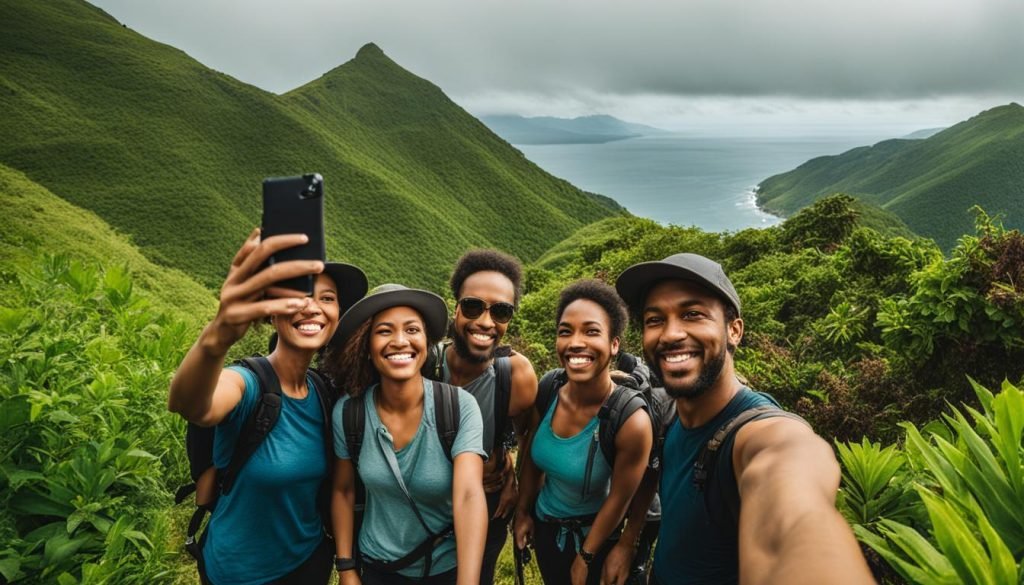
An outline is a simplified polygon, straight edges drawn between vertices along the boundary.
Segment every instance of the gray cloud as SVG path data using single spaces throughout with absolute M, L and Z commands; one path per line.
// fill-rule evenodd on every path
M 400 64 L 456 95 L 472 100 L 487 95 L 576 96 L 580 94 L 630 96 L 775 96 L 800 99 L 896 100 L 950 96 L 1024 95 L 1024 33 L 1024 3 L 1017 0 L 740 0 L 514 0 L 290 0 L 160 0 L 95 0 L 96 4 L 141 33 L 180 48 L 207 65 L 265 89 L 282 92 L 298 87 L 351 58 L 362 44 L 373 41 Z

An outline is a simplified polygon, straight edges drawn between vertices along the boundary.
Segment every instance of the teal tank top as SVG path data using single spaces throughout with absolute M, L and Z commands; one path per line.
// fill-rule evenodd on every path
M 676 584 L 725 585 L 738 583 L 738 534 L 735 526 L 721 526 L 712 523 L 706 511 L 703 492 L 698 491 L 693 481 L 694 464 L 701 450 L 716 431 L 726 422 L 744 410 L 764 404 L 774 404 L 770 398 L 744 387 L 733 398 L 724 409 L 708 422 L 698 428 L 686 429 L 676 417 L 667 431 L 663 453 L 663 465 L 659 489 L 662 509 L 662 521 L 653 565 L 654 581 L 662 585 Z M 733 435 L 722 446 L 718 454 L 714 480 L 708 485 L 736 482 L 732 459 Z
M 559 402 L 557 392 L 555 398 L 538 427 L 531 449 L 531 457 L 540 470 L 545 473 L 545 480 L 536 503 L 536 512 L 539 519 L 566 518 L 596 514 L 603 504 L 610 490 L 611 469 L 598 444 L 599 419 L 595 416 L 578 434 L 567 438 L 557 436 L 551 426 L 551 420 Z M 595 449 L 588 483 L 586 478 L 591 449 Z

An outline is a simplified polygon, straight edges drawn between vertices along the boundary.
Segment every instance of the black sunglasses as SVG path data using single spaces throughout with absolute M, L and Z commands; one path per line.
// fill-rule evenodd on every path
M 484 300 L 473 297 L 464 297 L 458 301 L 459 308 L 463 316 L 469 319 L 476 319 L 483 315 L 484 312 L 490 312 L 490 316 L 496 323 L 503 324 L 509 322 L 513 316 L 515 309 L 514 305 L 506 302 L 498 302 L 488 305 Z

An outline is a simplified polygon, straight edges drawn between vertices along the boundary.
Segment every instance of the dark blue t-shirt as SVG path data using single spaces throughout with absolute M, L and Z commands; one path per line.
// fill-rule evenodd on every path
M 668 430 L 664 445 L 660 490 L 662 517 L 658 543 L 654 557 L 654 576 L 659 585 L 690 584 L 726 585 L 738 583 L 738 535 L 735 525 L 722 526 L 711 523 L 705 507 L 704 494 L 693 484 L 694 464 L 700 452 L 717 430 L 727 421 L 745 410 L 764 404 L 773 404 L 772 399 L 743 387 L 724 409 L 707 423 L 697 428 L 686 429 L 677 417 Z M 732 458 L 733 435 L 722 446 L 718 453 L 714 477 L 707 485 L 713 487 L 727 481 L 735 482 Z

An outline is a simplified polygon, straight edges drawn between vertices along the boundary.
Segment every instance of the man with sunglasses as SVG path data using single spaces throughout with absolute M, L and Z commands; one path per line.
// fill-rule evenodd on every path
M 474 250 L 467 253 L 457 262 L 450 281 L 451 290 L 457 304 L 450 332 L 451 341 L 441 354 L 438 376 L 441 380 L 464 388 L 477 399 L 484 421 L 484 447 L 490 454 L 484 470 L 484 486 L 487 498 L 490 523 L 481 573 L 481 584 L 492 585 L 496 561 L 508 535 L 508 522 L 518 497 L 518 486 L 505 439 L 513 425 L 521 448 L 523 444 L 523 434 L 529 428 L 527 418 L 532 411 L 537 391 L 537 378 L 532 365 L 526 357 L 502 346 L 501 342 L 516 309 L 521 293 L 522 267 L 515 258 L 494 250 Z

